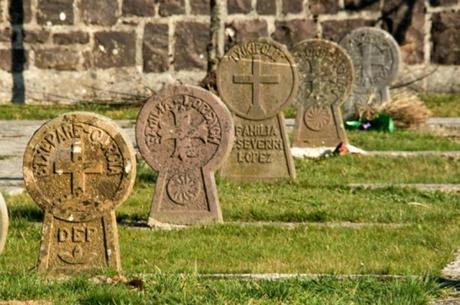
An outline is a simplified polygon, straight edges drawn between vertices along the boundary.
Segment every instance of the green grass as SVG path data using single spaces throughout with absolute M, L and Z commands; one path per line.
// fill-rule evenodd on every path
M 327 304 L 342 305 L 381 305 L 385 304 L 406 305 L 422 305 L 444 293 L 437 282 L 433 279 L 381 281 L 367 278 L 358 280 L 351 280 L 341 281 L 331 277 L 327 277 L 316 280 L 307 280 L 295 279 L 283 282 L 263 281 L 254 282 L 233 280 L 209 280 L 198 278 L 193 275 L 171 275 L 159 273 L 144 278 L 145 289 L 141 290 L 129 289 L 122 284 L 94 284 L 86 278 L 80 277 L 64 281 L 46 282 L 33 274 L 25 273 L 0 275 L 0 281 L 6 285 L 0 285 L 0 295 L 7 299 L 15 298 L 26 299 L 45 299 L 54 301 L 55 305 L 70 305 L 74 304 L 89 305 L 109 304 L 126 305 L 131 304 L 136 305 L 159 304 L 214 305 L 218 304 L 235 305 L 255 304 L 276 305 L 282 304 L 299 305 L 323 305 Z
M 396 132 L 390 133 L 375 131 L 347 131 L 347 135 L 350 143 L 353 145 L 365 150 L 386 151 L 460 151 L 460 142 L 448 138 L 437 136 L 433 134 L 411 131 L 397 130 Z
M 434 279 L 448 262 L 452 260 L 460 243 L 460 194 L 433 193 L 393 187 L 380 190 L 349 189 L 345 184 L 358 182 L 423 183 L 458 183 L 460 179 L 460 162 L 450 158 L 430 157 L 401 158 L 346 156 L 319 160 L 297 161 L 298 181 L 272 184 L 258 183 L 231 183 L 218 178 L 218 190 L 225 220 L 232 223 L 196 227 L 170 231 L 150 230 L 129 226 L 130 221 L 147 219 L 157 175 L 144 164 L 139 164 L 137 184 L 131 197 L 117 210 L 123 270 L 129 277 L 147 273 L 145 289 L 141 291 L 129 289 L 122 284 L 98 285 L 81 276 L 64 281 L 42 280 L 34 271 L 40 247 L 42 212 L 27 194 L 6 198 L 11 218 L 10 232 L 5 252 L 0 257 L 0 299 L 46 299 L 58 304 L 396 304 L 423 304 L 447 293 Z M 292 280 L 280 282 L 262 281 L 214 280 L 195 277 L 196 273 L 276 273 L 324 273 L 332 276 L 317 280 Z M 380 281 L 375 279 L 339 280 L 333 274 L 416 275 L 429 278 Z M 315 225 L 326 222 L 341 222 L 399 224 L 403 226 L 332 227 Z M 283 227 L 272 224 L 254 226 L 236 223 L 257 221 L 314 222 L 293 227 Z
M 427 106 L 432 112 L 433 116 L 440 117 L 460 117 L 460 94 L 423 94 L 420 96 Z
M 80 104 L 68 105 L 0 105 L 0 120 L 45 120 L 54 118 L 64 113 L 74 111 L 82 111 L 93 112 L 104 115 L 113 119 L 120 120 L 135 120 L 139 111 L 140 106 L 134 106 L 122 104 L 108 104 L 86 103 L 78 103 Z

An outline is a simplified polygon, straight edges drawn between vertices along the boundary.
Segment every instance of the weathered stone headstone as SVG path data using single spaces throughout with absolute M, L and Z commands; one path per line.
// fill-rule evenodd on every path
M 396 78 L 398 74 L 401 61 L 400 49 L 396 41 L 388 32 L 376 28 L 364 27 L 355 30 L 348 34 L 340 43 L 347 51 L 352 59 L 355 71 L 355 81 L 351 95 L 344 105 L 344 114 L 345 118 L 350 118 L 359 114 L 372 104 L 380 105 L 390 100 L 390 96 L 389 87 Z
M 300 87 L 296 102 L 298 109 L 293 141 L 293 147 L 335 147 L 340 143 L 346 143 L 347 139 L 343 124 L 340 107 L 349 95 L 353 84 L 354 73 L 352 61 L 344 49 L 335 43 L 319 39 L 304 40 L 295 46 L 292 53 L 296 62 L 299 73 Z
M 27 146 L 24 156 L 24 177 L 26 188 L 33 199 L 44 211 L 44 220 L 38 267 L 39 272 L 62 274 L 108 267 L 119 270 L 121 266 L 115 213 L 115 209 L 127 199 L 133 187 L 136 175 L 136 163 L 134 149 L 119 127 L 109 119 L 92 113 L 77 112 L 65 114 L 46 123 L 35 132 Z
M 173 86 L 165 89 L 157 96 L 151 98 L 142 108 L 137 121 L 136 130 L 136 137 L 140 152 L 146 162 L 159 173 L 149 219 L 149 225 L 154 226 L 162 223 L 177 224 L 191 224 L 215 221 L 222 221 L 222 215 L 219 203 L 214 176 L 214 172 L 228 155 L 231 149 L 234 138 L 231 114 L 218 97 L 209 92 L 197 87 L 187 86 Z
M 0 194 L 0 255 L 3 251 L 5 246 L 8 229 L 9 221 L 7 207 L 4 199 L 1 193 Z
M 294 62 L 291 56 L 284 46 L 267 39 L 260 39 L 239 44 L 230 49 L 220 62 L 217 72 L 217 83 L 219 94 L 233 114 L 235 125 L 235 144 L 229 157 L 222 168 L 221 176 L 235 180 L 269 180 L 287 178 L 295 178 L 295 170 L 286 131 L 282 109 L 289 105 L 297 95 L 298 77 Z

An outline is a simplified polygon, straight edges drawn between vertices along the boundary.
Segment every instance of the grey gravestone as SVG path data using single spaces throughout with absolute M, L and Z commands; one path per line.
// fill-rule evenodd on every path
M 298 77 L 294 62 L 291 56 L 284 46 L 267 39 L 260 39 L 239 44 L 230 49 L 220 62 L 217 72 L 217 86 L 220 95 L 233 114 L 235 125 L 235 145 L 221 172 L 221 176 L 235 180 L 270 180 L 284 178 L 295 178 L 295 170 L 286 132 L 282 109 L 289 105 L 297 95 Z
M 4 199 L 1 193 L 0 194 L 0 255 L 3 251 L 5 246 L 8 230 L 9 221 L 7 207 Z
M 133 187 L 136 175 L 136 163 L 134 151 L 130 141 L 123 135 L 121 129 L 109 119 L 91 113 L 78 112 L 65 114 L 46 123 L 35 132 L 27 146 L 24 156 L 24 178 L 26 188 L 33 199 L 45 212 L 38 268 L 39 272 L 54 274 L 62 274 L 108 267 L 120 270 L 121 266 L 115 213 L 115 209 L 127 199 Z
M 351 92 L 354 75 L 353 65 L 350 58 L 344 49 L 335 43 L 319 39 L 304 40 L 295 46 L 292 53 L 297 64 L 300 80 L 300 88 L 296 102 L 298 109 L 294 131 L 293 146 L 298 147 L 335 147 L 340 143 L 347 143 L 340 107 Z
M 367 108 L 372 104 L 380 105 L 390 100 L 390 96 L 389 87 L 396 78 L 399 71 L 401 60 L 400 50 L 398 45 L 394 38 L 387 32 L 377 28 L 364 27 L 355 30 L 348 34 L 340 43 L 347 51 L 352 59 L 355 70 L 355 84 L 353 88 L 351 96 L 344 105 L 344 114 L 345 118 L 350 118 L 362 113 Z
M 219 203 L 215 181 L 214 172 L 228 155 L 231 149 L 234 138 L 231 114 L 218 97 L 209 92 L 197 87 L 187 86 L 166 87 L 159 95 L 150 98 L 142 108 L 136 124 L 136 137 L 140 152 L 144 159 L 151 167 L 159 172 L 148 224 L 152 226 L 162 223 L 177 224 L 191 224 L 215 221 L 222 221 L 222 215 Z

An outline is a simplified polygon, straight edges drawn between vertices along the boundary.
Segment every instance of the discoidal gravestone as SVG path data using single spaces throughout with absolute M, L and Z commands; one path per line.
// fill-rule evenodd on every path
M 214 171 L 218 168 L 230 152 L 234 138 L 233 125 L 230 112 L 218 97 L 209 92 L 197 87 L 187 86 L 172 86 L 165 89 L 157 96 L 150 98 L 142 108 L 139 114 L 136 126 L 136 137 L 140 152 L 146 162 L 155 170 L 159 172 L 149 218 L 149 225 L 154 226 L 162 223 L 177 224 L 191 224 L 218 221 L 222 221 L 222 215 L 219 203 L 214 175 Z
M 371 106 L 373 107 L 381 105 L 390 100 L 390 96 L 389 87 L 396 78 L 399 71 L 401 60 L 400 50 L 398 45 L 394 38 L 387 32 L 377 28 L 364 27 L 355 30 L 348 34 L 340 43 L 348 53 L 353 61 L 355 72 L 355 81 L 351 95 L 344 105 L 344 118 L 350 118 L 355 117 Z
M 298 77 L 293 59 L 285 47 L 268 39 L 261 39 L 238 44 L 229 50 L 222 59 L 217 70 L 217 83 L 219 94 L 232 113 L 235 124 L 235 142 L 232 152 L 220 172 L 223 177 L 235 180 L 268 180 L 288 178 L 295 178 L 295 170 L 285 127 L 284 117 L 282 110 L 292 102 L 297 93 Z
M 335 147 L 340 143 L 346 143 L 347 139 L 343 124 L 340 107 L 351 92 L 354 75 L 353 65 L 351 60 L 344 49 L 335 43 L 319 39 L 304 40 L 295 46 L 292 53 L 296 62 L 299 75 L 299 92 L 297 96 L 296 104 L 298 109 L 294 131 L 293 146 L 298 147 Z
M 84 112 L 77 112 L 66 114 L 47 122 L 36 131 L 27 146 L 24 156 L 24 177 L 26 188 L 33 199 L 44 211 L 44 219 L 38 267 L 39 273 L 64 274 L 108 267 L 118 270 L 121 268 L 115 212 L 115 208 L 124 202 L 132 190 L 136 175 L 136 161 L 133 147 L 117 125 L 106 117 Z
M 3 251 L 6 243 L 6 241 L 8 230 L 9 221 L 7 207 L 4 199 L 1 193 L 0 194 L 0 255 Z

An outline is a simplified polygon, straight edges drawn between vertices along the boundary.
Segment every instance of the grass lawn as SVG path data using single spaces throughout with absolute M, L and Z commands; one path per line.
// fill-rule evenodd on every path
M 460 94 L 423 94 L 419 97 L 425 102 L 427 106 L 432 112 L 433 116 L 440 117 L 460 117 Z
M 86 111 L 95 112 L 109 117 L 113 119 L 124 120 L 135 120 L 140 107 L 131 105 L 115 104 L 80 103 L 73 105 L 18 105 L 4 104 L 0 105 L 0 120 L 35 120 L 50 119 L 69 111 Z M 460 94 L 421 94 L 420 97 L 425 102 L 429 109 L 433 112 L 433 116 L 442 117 L 451 117 L 460 116 Z M 284 111 L 287 118 L 295 118 L 296 110 L 294 106 L 290 106 Z
M 347 135 L 350 143 L 353 145 L 365 150 L 386 151 L 460 151 L 460 142 L 447 138 L 428 133 L 400 130 L 396 130 L 395 132 L 390 133 L 375 131 L 347 131 Z
M 254 304 L 277 305 L 281 304 L 302 305 L 323 305 L 327 304 L 342 305 L 358 304 L 377 305 L 391 304 L 404 305 L 421 305 L 436 297 L 442 296 L 445 292 L 434 279 L 381 281 L 373 279 L 349 280 L 341 281 L 331 277 L 327 277 L 316 280 L 305 280 L 295 279 L 281 282 L 265 281 L 211 280 L 200 279 L 193 275 L 173 275 L 160 273 L 150 276 L 144 277 L 145 289 L 141 290 L 128 289 L 122 284 L 94 284 L 88 278 L 80 277 L 65 281 L 46 281 L 29 272 L 13 274 L 0 274 L 0 282 L 6 285 L 0 285 L 0 295 L 6 299 L 18 298 L 23 299 L 44 299 L 53 300 L 55 305 L 81 304 L 86 305 L 111 304 L 126 305 L 168 304 L 209 305 L 223 304 L 230 305 Z
M 94 112 L 106 116 L 115 120 L 135 120 L 141 106 L 118 104 L 104 104 L 82 103 L 73 105 L 0 105 L 0 120 L 45 120 L 54 118 L 64 113 L 74 111 L 81 111 Z
M 132 195 L 117 211 L 123 270 L 128 279 L 141 276 L 145 282 L 144 290 L 130 289 L 123 284 L 96 284 L 84 275 L 65 280 L 46 280 L 38 276 L 35 271 L 41 236 L 42 212 L 27 194 L 7 198 L 11 219 L 10 232 L 5 252 L 0 257 L 0 300 L 44 299 L 59 304 L 304 304 L 425 304 L 450 292 L 437 281 L 440 271 L 453 257 L 460 244 L 460 195 L 391 187 L 379 190 L 351 189 L 346 185 L 352 183 L 460 183 L 460 163 L 458 159 L 430 156 L 407 158 L 347 156 L 315 160 L 296 161 L 298 178 L 296 182 L 262 183 L 232 183 L 218 178 L 218 191 L 226 223 L 169 231 L 151 230 L 128 225 L 134 221 L 146 221 L 157 176 L 144 163 L 139 165 L 137 183 Z M 369 132 L 350 132 L 350 143 L 368 150 L 460 150 L 460 144 L 428 134 L 399 131 L 392 134 Z M 325 273 L 331 276 L 314 280 L 261 281 L 221 280 L 197 277 L 196 273 L 252 273 Z M 37 107 L 0 106 L 0 119 L 14 118 L 47 119 L 70 109 L 55 107 L 53 112 Z M 79 107 L 70 110 L 90 110 L 119 119 L 134 119 L 138 113 L 136 107 L 114 109 L 97 106 Z M 368 278 L 339 280 L 334 274 L 417 275 L 421 278 L 382 280 Z M 379 224 L 375 226 L 324 226 L 320 224 L 341 222 Z M 273 224 L 255 225 L 256 222 L 288 222 L 303 223 L 292 227 Z M 109 271 L 99 272 L 110 275 Z

